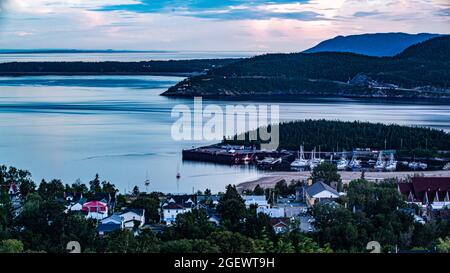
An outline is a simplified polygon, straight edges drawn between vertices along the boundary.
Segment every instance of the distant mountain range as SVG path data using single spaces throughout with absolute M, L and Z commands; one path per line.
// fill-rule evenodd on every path
M 329 52 L 346 52 L 378 57 L 389 56 L 394 56 L 400 53 L 407 48 L 412 45 L 440 36 L 439 34 L 422 33 L 418 34 L 394 33 L 376 33 L 374 34 L 368 34 L 344 36 L 338 36 L 332 39 L 326 40 L 322 42 L 310 49 L 303 52 L 306 53 Z
M 211 70 L 207 74 L 189 78 L 168 89 L 163 95 L 168 96 L 185 96 L 189 97 L 198 96 L 223 97 L 268 97 L 272 99 L 278 99 L 308 96 L 332 96 L 386 98 L 431 98 L 450 99 L 450 35 L 433 38 L 407 48 L 403 52 L 392 57 L 376 57 L 344 52 L 297 53 L 287 54 L 267 54 L 237 61 L 219 68 Z

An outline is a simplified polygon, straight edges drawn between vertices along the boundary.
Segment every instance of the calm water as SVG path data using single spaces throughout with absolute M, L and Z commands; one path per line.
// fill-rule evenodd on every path
M 30 53 L 10 54 L 0 53 L 0 63 L 7 62 L 36 62 L 59 61 L 120 61 L 127 62 L 151 60 L 173 60 L 202 59 L 225 58 L 238 58 L 249 57 L 261 54 L 263 52 L 242 52 L 226 51 L 222 52 L 218 51 L 205 52 L 195 51 L 168 51 L 166 52 L 117 52 L 113 53 L 109 52 L 89 53 L 60 53 L 56 54 L 46 53 Z
M 207 188 L 217 191 L 222 190 L 226 184 L 243 182 L 264 175 L 253 168 L 186 162 L 181 162 L 181 149 L 208 143 L 206 142 L 176 142 L 170 136 L 170 127 L 175 120 L 170 115 L 173 106 L 181 103 L 192 105 L 192 99 L 170 99 L 158 95 L 169 87 L 182 79 L 176 77 L 130 76 L 78 77 L 42 77 L 0 78 L 0 163 L 30 170 L 35 180 L 59 178 L 66 183 L 72 183 L 78 178 L 87 183 L 98 172 L 102 179 L 109 180 L 117 185 L 121 191 L 130 190 L 135 184 L 145 191 L 144 182 L 147 171 L 152 183 L 148 189 L 166 192 L 190 192 Z M 392 103 L 344 99 L 312 99 L 289 103 L 280 103 L 281 120 L 289 120 L 310 118 L 315 119 L 321 118 L 347 120 L 360 120 L 376 122 L 429 126 L 450 131 L 450 105 L 440 104 Z M 220 105 L 244 102 L 218 101 L 208 101 Z M 175 178 L 178 168 L 182 176 L 179 181 Z

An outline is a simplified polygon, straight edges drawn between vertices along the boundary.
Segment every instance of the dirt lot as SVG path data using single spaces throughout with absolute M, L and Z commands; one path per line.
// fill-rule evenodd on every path
M 259 184 L 261 187 L 266 188 L 274 187 L 276 183 L 284 179 L 288 182 L 292 180 L 304 180 L 310 177 L 310 171 L 305 171 L 303 172 L 275 172 L 267 176 L 262 177 L 256 180 L 241 183 L 237 185 L 237 190 L 242 191 L 247 189 L 251 189 L 253 190 L 255 186 Z M 450 177 L 450 171 L 426 171 L 422 172 L 366 172 L 364 177 L 368 180 L 374 182 L 388 178 L 403 178 L 417 174 L 423 175 L 427 177 Z M 354 172 L 347 171 L 343 172 L 339 172 L 342 177 L 343 183 L 347 183 L 352 180 L 357 179 L 361 177 L 361 172 Z

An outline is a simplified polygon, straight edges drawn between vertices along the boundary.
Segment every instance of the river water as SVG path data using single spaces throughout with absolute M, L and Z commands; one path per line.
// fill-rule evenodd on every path
M 78 178 L 87 183 L 99 172 L 101 179 L 108 180 L 117 185 L 120 191 L 130 191 L 134 185 L 138 185 L 142 191 L 146 190 L 143 182 L 148 174 L 151 183 L 148 190 L 177 193 L 187 193 L 208 188 L 215 192 L 223 190 L 226 185 L 255 179 L 265 174 L 253 168 L 242 166 L 229 166 L 181 161 L 181 149 L 212 143 L 215 141 L 175 141 L 171 136 L 171 127 L 176 119 L 170 116 L 174 105 L 184 104 L 192 108 L 192 99 L 176 99 L 159 96 L 165 89 L 183 79 L 178 77 L 146 76 L 40 76 L 38 77 L 0 78 L 0 163 L 30 170 L 35 180 L 58 178 L 67 183 L 72 183 Z M 356 120 L 432 127 L 450 131 L 450 105 L 435 103 L 373 101 L 349 99 L 300 99 L 289 103 L 279 103 L 281 120 L 312 119 Z M 257 104 L 261 102 L 251 102 L 204 100 L 204 105 L 213 103 L 223 107 L 228 104 Z M 177 181 L 176 174 L 179 170 L 181 178 Z

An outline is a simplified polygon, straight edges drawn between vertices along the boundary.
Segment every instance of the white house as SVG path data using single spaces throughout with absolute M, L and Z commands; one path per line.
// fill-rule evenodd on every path
M 128 209 L 123 212 L 119 214 L 123 219 L 125 229 L 126 228 L 131 229 L 135 227 L 135 222 L 138 222 L 138 227 L 142 227 L 145 223 L 145 210 L 141 209 Z
M 162 207 L 162 219 L 160 219 L 168 225 L 172 225 L 176 220 L 177 215 L 189 212 L 191 211 L 191 207 L 187 207 L 179 204 L 176 204 L 172 202 L 170 202 Z
M 263 196 L 251 195 L 244 195 L 240 196 L 242 197 L 244 201 L 247 208 L 249 208 L 251 204 L 252 205 L 257 205 L 257 207 L 265 208 L 269 208 L 270 206 L 267 201 L 264 195 Z

